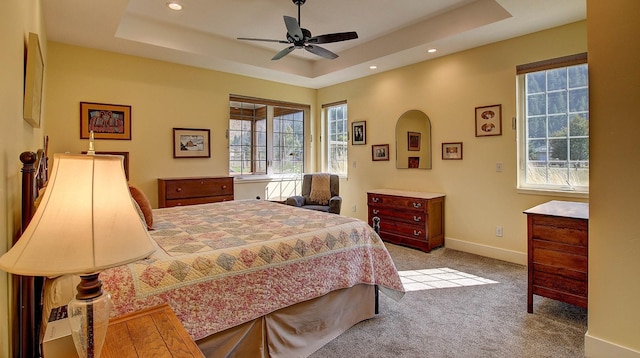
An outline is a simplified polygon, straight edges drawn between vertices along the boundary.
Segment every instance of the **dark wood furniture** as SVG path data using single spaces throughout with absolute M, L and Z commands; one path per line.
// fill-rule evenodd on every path
M 527 214 L 528 236 L 528 276 L 527 311 L 533 314 L 533 294 L 538 295 L 586 308 L 587 304 L 588 284 L 588 220 L 589 210 L 588 203 L 557 201 L 551 201 L 523 211 Z
M 41 353 L 41 347 L 39 339 L 41 328 L 42 304 L 41 297 L 44 284 L 44 277 L 39 277 L 12 275 L 14 311 L 15 316 L 12 322 L 12 346 L 14 357 L 39 357 Z M 22 206 L 21 227 L 14 238 L 13 243 L 15 244 L 26 229 L 36 211 L 35 203 L 48 178 L 48 137 L 45 136 L 44 147 L 36 152 L 22 152 L 20 156 L 22 177 Z
M 444 246 L 444 194 L 407 191 L 391 189 L 376 189 L 368 192 L 368 220 L 370 225 L 374 226 L 374 218 L 379 218 L 379 233 L 382 239 L 389 242 L 419 249 L 429 253 L 434 247 Z
M 124 315 L 111 320 L 108 327 L 106 340 L 100 357 L 107 358 L 138 357 L 205 357 L 181 324 L 179 320 L 167 304 L 154 307 Z
M 232 177 L 190 177 L 186 178 L 158 178 L 158 208 L 209 203 L 224 201 L 234 200 L 234 183 Z

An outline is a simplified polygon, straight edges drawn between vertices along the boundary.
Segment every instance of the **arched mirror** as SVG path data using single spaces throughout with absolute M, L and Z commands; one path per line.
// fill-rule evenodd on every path
M 396 167 L 399 169 L 411 168 L 424 169 L 431 169 L 432 165 L 431 160 L 431 124 L 427 115 L 419 110 L 409 110 L 400 116 L 396 125 Z

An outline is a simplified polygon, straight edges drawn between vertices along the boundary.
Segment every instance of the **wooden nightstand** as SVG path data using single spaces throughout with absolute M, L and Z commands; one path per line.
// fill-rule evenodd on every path
M 102 351 L 101 358 L 152 357 L 205 357 L 183 327 L 181 323 L 167 304 L 154 307 L 124 315 L 111 320 L 108 328 L 106 340 Z

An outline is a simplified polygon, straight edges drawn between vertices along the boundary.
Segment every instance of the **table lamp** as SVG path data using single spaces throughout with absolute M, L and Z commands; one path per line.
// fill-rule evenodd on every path
M 50 179 L 41 201 L 32 219 L 17 243 L 0 258 L 0 269 L 12 273 L 27 276 L 40 276 L 53 277 L 68 274 L 79 274 L 81 278 L 76 297 L 69 303 L 68 311 L 74 343 L 80 357 L 99 358 L 105 338 L 111 304 L 110 295 L 102 290 L 102 283 L 98 278 L 99 272 L 105 269 L 129 263 L 147 257 L 155 250 L 155 246 L 129 192 L 121 156 L 55 154 Z

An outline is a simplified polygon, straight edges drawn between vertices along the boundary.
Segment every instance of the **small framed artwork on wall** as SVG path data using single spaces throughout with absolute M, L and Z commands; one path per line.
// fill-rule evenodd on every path
M 366 143 L 366 121 L 359 121 L 357 122 L 353 122 L 352 125 L 352 145 L 365 145 Z
M 90 139 L 90 131 L 94 131 L 94 139 L 118 139 L 131 140 L 131 106 L 110 104 L 82 102 L 80 104 L 80 119 L 81 123 L 80 128 L 80 139 Z
M 372 145 L 372 161 L 388 161 L 389 159 L 389 144 L 383 144 L 379 145 Z
M 408 150 L 411 151 L 420 151 L 421 135 L 421 133 L 417 132 L 408 132 Z
M 462 142 L 452 142 L 448 143 L 442 143 L 442 160 L 462 160 L 463 156 L 462 148 L 463 146 Z
M 174 138 L 173 137 L 174 158 L 210 158 L 210 129 L 173 128 Z
M 476 137 L 493 136 L 498 136 L 502 134 L 501 117 L 501 104 L 488 106 L 478 107 L 475 108 L 475 117 Z

